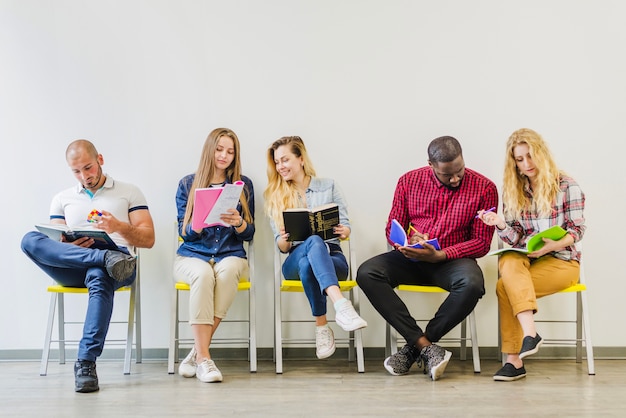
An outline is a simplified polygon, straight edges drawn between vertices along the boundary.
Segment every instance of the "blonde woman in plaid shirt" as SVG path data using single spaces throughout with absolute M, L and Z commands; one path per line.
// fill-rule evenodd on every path
M 525 248 L 527 242 L 533 235 L 557 224 L 568 232 L 561 240 L 543 239 L 545 245 L 538 250 L 527 254 L 512 251 L 503 253 L 499 259 L 500 278 L 496 288 L 499 304 L 502 350 L 507 356 L 505 364 L 493 377 L 498 381 L 512 381 L 525 377 L 526 373 L 523 363 L 524 358 L 537 352 L 543 341 L 536 330 L 533 316 L 537 311 L 537 298 L 555 293 L 578 282 L 580 254 L 575 244 L 581 240 L 585 230 L 584 208 L 585 196 L 577 183 L 557 167 L 545 141 L 537 132 L 524 128 L 514 132 L 507 141 L 503 186 L 503 218 L 495 212 L 480 212 L 479 216 L 488 225 L 493 225 L 501 239 L 515 248 Z

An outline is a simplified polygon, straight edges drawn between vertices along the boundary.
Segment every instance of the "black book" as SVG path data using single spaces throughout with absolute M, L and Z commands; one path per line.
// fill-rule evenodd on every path
M 334 239 L 339 235 L 333 234 L 333 227 L 339 224 L 339 209 L 337 204 L 332 203 L 310 209 L 304 208 L 298 208 L 288 209 L 283 212 L 283 217 L 285 230 L 289 235 L 289 241 L 303 241 L 310 236 L 314 234 L 318 235 L 324 240 Z
M 94 238 L 95 243 L 90 248 L 102 249 L 119 250 L 119 248 L 111 238 L 105 231 L 92 228 L 80 228 L 72 229 L 68 226 L 64 224 L 37 224 L 35 226 L 38 230 L 54 240 L 61 241 L 61 236 L 63 236 L 67 242 L 71 242 L 79 238 L 84 237 Z

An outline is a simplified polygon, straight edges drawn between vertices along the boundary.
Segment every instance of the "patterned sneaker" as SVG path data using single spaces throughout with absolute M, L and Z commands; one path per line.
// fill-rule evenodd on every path
M 420 356 L 424 364 L 424 370 L 425 374 L 429 374 L 432 380 L 435 381 L 439 379 L 444 372 L 447 365 L 451 357 L 452 353 L 435 344 L 431 344 L 422 348 Z
M 341 326 L 344 331 L 352 331 L 363 328 L 367 326 L 367 322 L 360 317 L 357 313 L 352 304 L 351 301 L 346 299 L 344 303 L 342 303 L 338 310 L 336 310 L 335 320 L 337 324 Z
M 412 347 L 407 344 L 396 353 L 389 357 L 384 362 L 384 367 L 389 373 L 396 376 L 405 375 L 409 373 L 410 369 L 419 357 L 419 353 L 417 347 Z
M 543 340 L 537 333 L 534 338 L 529 336 L 524 337 L 521 350 L 519 354 L 520 360 L 530 355 L 537 353 L 538 349 L 543 344 Z
M 329 357 L 334 353 L 336 348 L 334 338 L 334 334 L 331 328 L 327 325 L 325 326 L 320 326 L 316 327 L 316 354 L 319 359 L 324 359 Z
M 196 362 L 196 350 L 194 346 L 186 357 L 180 364 L 178 374 L 184 377 L 189 378 L 196 376 L 197 363 Z
M 223 377 L 220 371 L 215 364 L 213 360 L 205 358 L 198 364 L 196 372 L 196 377 L 201 381 L 207 383 L 218 382 L 222 382 Z
M 522 378 L 526 376 L 526 372 L 524 366 L 522 366 L 518 369 L 514 367 L 511 363 L 507 363 L 493 376 L 493 380 L 498 381 L 514 381 Z

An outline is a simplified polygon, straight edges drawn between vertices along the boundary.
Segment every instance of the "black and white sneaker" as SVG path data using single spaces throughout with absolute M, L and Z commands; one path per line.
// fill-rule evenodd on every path
M 431 344 L 422 348 L 420 355 L 421 358 L 424 363 L 424 372 L 430 376 L 433 381 L 438 380 L 444 372 L 447 365 L 451 357 L 452 353 L 435 344 Z
M 495 375 L 493 376 L 493 380 L 498 381 L 513 381 L 518 380 L 525 377 L 526 373 L 524 366 L 519 367 L 521 368 L 516 368 L 510 363 L 506 363 L 501 369 L 497 371 Z
M 537 334 L 533 337 L 528 336 L 524 337 L 521 350 L 520 349 L 519 355 L 520 359 L 522 359 L 533 354 L 537 353 L 539 348 L 543 343 L 543 339 Z
M 384 362 L 385 369 L 391 374 L 395 376 L 405 375 L 409 373 L 410 369 L 419 357 L 419 353 L 417 347 L 412 347 L 407 344 L 396 353 L 387 358 Z

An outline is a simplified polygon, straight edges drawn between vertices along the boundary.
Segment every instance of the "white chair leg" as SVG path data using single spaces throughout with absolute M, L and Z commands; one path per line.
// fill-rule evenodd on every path
M 51 293 L 50 305 L 45 338 L 41 361 L 40 370 L 40 376 L 47 376 L 47 367 L 49 359 L 50 348 L 55 314 L 57 302 L 57 293 Z
M 142 363 L 142 344 L 141 311 L 141 298 L 139 274 L 139 264 L 137 264 L 137 274 L 135 282 L 135 293 L 134 297 L 135 311 L 135 353 L 136 363 Z
M 466 318 L 461 322 L 460 339 L 460 360 L 464 362 L 467 358 L 467 318 Z
M 126 344 L 124 360 L 124 375 L 130 375 L 132 352 L 134 332 L 135 316 L 134 318 L 135 309 L 136 283 L 132 283 L 129 300 L 129 308 L 127 330 Z
M 251 287 L 248 294 L 249 300 L 249 311 L 248 315 L 249 323 L 249 352 L 250 372 L 255 373 L 257 370 L 257 352 L 256 329 L 256 306 L 255 289 Z
M 172 292 L 170 319 L 170 336 L 168 354 L 168 374 L 174 374 L 175 363 L 178 358 L 178 326 L 179 319 L 178 312 L 179 292 L 175 287 Z
M 480 373 L 481 371 L 479 351 L 479 345 L 477 335 L 477 329 L 475 317 L 475 313 L 476 312 L 472 311 L 469 316 L 469 322 L 471 338 L 472 350 L 472 354 L 474 369 L 474 373 Z
M 64 302 L 64 293 L 57 293 L 58 313 L 58 322 L 59 326 L 58 330 L 59 340 L 59 364 L 65 364 L 65 335 Z
M 585 292 L 579 292 L 580 296 L 580 305 L 582 312 L 582 321 L 584 328 L 584 333 L 585 345 L 587 354 L 588 372 L 589 375 L 595 375 L 595 368 L 594 361 L 593 346 L 591 336 L 591 330 L 589 318 L 589 311 L 588 307 L 587 296 Z

